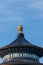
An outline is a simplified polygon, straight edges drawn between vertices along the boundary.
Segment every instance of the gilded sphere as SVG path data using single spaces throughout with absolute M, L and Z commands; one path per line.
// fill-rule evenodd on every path
M 21 26 L 18 26 L 18 31 L 21 31 L 22 33 L 23 29 L 23 26 L 19 25 Z

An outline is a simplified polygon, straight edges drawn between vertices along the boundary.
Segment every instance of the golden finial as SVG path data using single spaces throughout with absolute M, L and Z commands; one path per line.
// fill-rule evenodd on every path
M 23 26 L 21 25 L 19 26 L 18 27 L 18 32 L 21 33 L 22 33 L 23 29 Z

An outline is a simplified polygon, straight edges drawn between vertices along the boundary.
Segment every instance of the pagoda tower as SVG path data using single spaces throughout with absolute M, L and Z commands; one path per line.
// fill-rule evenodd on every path
M 3 60 L 3 64 L 2 62 L 0 65 L 19 65 L 17 64 L 24 65 L 22 64 L 26 65 L 24 64 L 28 65 L 26 64 L 31 65 L 43 65 L 43 64 L 40 63 L 39 60 L 42 56 L 43 58 L 43 48 L 36 46 L 31 43 L 25 39 L 23 32 L 23 26 L 18 26 L 18 34 L 16 39 L 8 45 L 1 48 L 0 49 L 0 56 Z

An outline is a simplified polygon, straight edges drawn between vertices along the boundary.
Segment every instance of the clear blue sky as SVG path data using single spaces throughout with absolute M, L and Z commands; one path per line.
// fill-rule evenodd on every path
M 8 44 L 13 41 L 16 37 L 18 33 L 17 26 L 19 25 L 23 25 L 24 29 L 25 38 L 32 43 L 43 48 L 43 0 L 0 0 L 0 47 L 2 47 Z M 43 58 L 42 57 L 41 62 L 43 62 Z M 1 58 L 0 60 L 0 64 L 2 62 Z

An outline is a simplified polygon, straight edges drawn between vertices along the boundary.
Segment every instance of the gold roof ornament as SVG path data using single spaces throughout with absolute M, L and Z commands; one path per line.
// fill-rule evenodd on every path
M 23 31 L 23 26 L 21 25 L 19 26 L 18 27 L 18 33 L 22 33 Z

